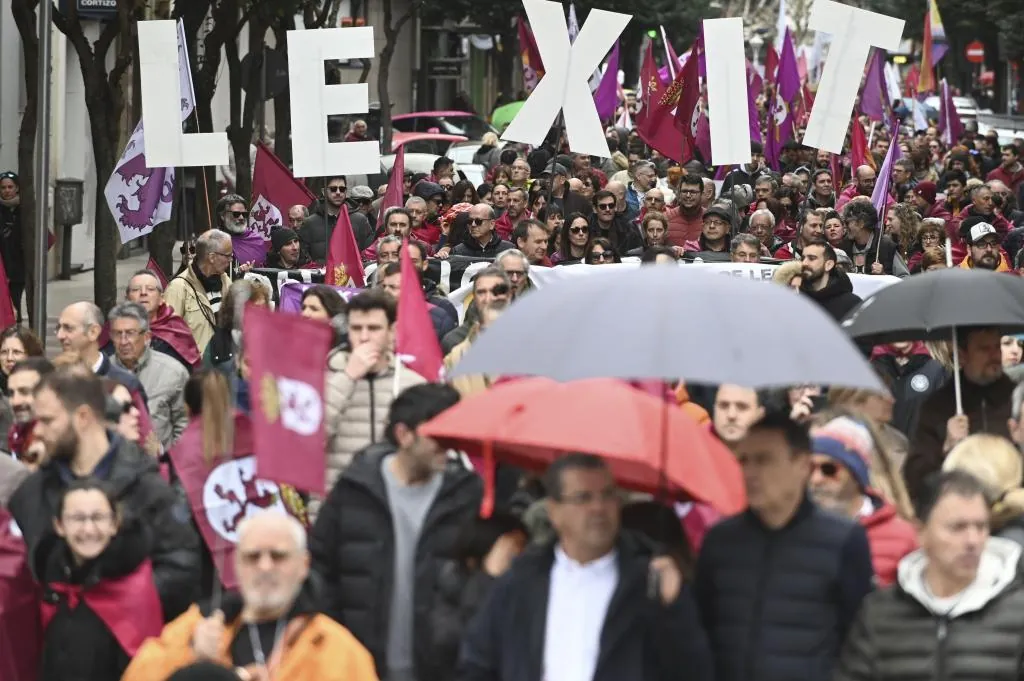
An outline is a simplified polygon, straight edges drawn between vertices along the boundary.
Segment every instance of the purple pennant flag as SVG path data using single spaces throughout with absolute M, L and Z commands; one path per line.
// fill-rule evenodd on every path
M 762 81 L 754 69 L 752 64 L 749 60 L 747 62 L 748 104 L 749 132 L 751 141 L 761 143 L 763 142 L 759 118 L 756 101 L 762 85 Z
M 872 203 L 879 217 L 880 229 L 884 230 L 884 226 L 886 207 L 889 202 L 889 191 L 891 184 L 891 177 L 893 165 L 901 156 L 899 145 L 895 139 L 890 144 L 876 182 L 871 198 Z M 895 121 L 891 121 L 890 127 L 896 125 Z
M 794 132 L 794 120 L 792 108 L 800 94 L 800 78 L 790 31 L 787 28 L 779 61 L 776 96 L 769 109 L 768 136 L 765 150 L 767 159 L 773 169 L 777 170 L 782 148 L 792 137 Z
M 607 66 L 598 88 L 594 94 L 594 100 L 600 120 L 605 123 L 614 117 L 618 101 L 619 42 L 616 42 L 608 59 Z
M 892 114 L 884 74 L 885 54 L 883 50 L 875 48 L 868 66 L 867 73 L 860 99 L 860 107 L 862 112 L 872 120 L 878 122 L 890 120 Z
M 232 235 L 232 243 L 235 259 L 239 264 L 252 263 L 259 268 L 264 262 L 271 242 L 264 240 L 261 233 L 253 229 L 248 229 L 241 235 Z
M 959 140 L 964 131 L 964 126 L 956 110 L 947 80 L 943 79 L 941 83 L 941 96 L 940 105 L 939 128 L 943 140 L 948 147 L 954 146 Z

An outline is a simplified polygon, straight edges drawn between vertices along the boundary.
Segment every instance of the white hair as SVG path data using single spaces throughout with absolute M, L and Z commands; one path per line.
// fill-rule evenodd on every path
M 765 208 L 763 208 L 755 211 L 750 215 L 749 222 L 753 222 L 755 217 L 766 217 L 769 221 L 772 228 L 774 228 L 775 224 L 775 216 L 771 212 L 771 211 Z
M 503 262 L 509 257 L 517 257 L 521 259 L 524 264 L 524 269 L 528 275 L 529 269 L 529 261 L 525 254 L 521 250 L 513 248 L 501 252 L 495 259 L 494 264 L 504 269 Z
M 239 544 L 250 528 L 259 529 L 259 523 L 271 520 L 281 519 L 291 534 L 297 550 L 303 553 L 307 551 L 307 533 L 301 522 L 291 515 L 275 511 L 262 511 L 243 519 L 236 530 Z

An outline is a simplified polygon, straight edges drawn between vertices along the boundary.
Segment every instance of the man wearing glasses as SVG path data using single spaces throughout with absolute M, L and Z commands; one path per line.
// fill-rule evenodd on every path
M 365 215 L 357 210 L 350 210 L 347 204 L 348 184 L 345 175 L 326 178 L 322 199 L 315 204 L 309 216 L 298 230 L 300 240 L 314 262 L 325 263 L 331 235 L 336 225 L 341 210 L 347 210 L 349 219 L 359 250 L 364 250 L 373 243 L 374 233 Z
M 704 210 L 702 204 L 703 182 L 698 174 L 688 174 L 680 177 L 679 188 L 677 192 L 678 205 L 668 208 L 665 212 L 669 221 L 668 230 L 668 240 L 671 245 L 683 247 L 688 241 L 699 239 L 703 229 L 703 216 Z
M 215 229 L 204 233 L 197 238 L 195 255 L 188 267 L 170 282 L 164 296 L 165 301 L 185 322 L 191 331 L 201 355 L 212 338 L 216 324 L 216 314 L 219 310 L 223 296 L 232 282 L 226 273 L 234 260 L 231 236 L 223 231 Z
M 488 258 L 495 258 L 502 252 L 513 248 L 513 244 L 508 241 L 501 239 L 495 229 L 495 216 L 494 209 L 489 205 L 482 203 L 474 206 L 469 210 L 468 232 L 464 242 L 455 245 L 451 252 L 455 255 Z

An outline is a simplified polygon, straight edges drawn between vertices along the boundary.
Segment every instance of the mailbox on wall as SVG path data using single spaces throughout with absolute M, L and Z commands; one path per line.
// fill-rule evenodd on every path
M 83 222 L 84 184 L 83 180 L 68 178 L 61 178 L 56 180 L 54 194 L 54 222 L 61 226 L 62 236 L 60 278 L 64 280 L 70 279 L 71 273 L 71 261 L 72 227 Z

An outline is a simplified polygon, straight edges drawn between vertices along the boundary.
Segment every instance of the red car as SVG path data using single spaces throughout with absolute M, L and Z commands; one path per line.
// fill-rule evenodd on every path
M 472 140 L 481 139 L 486 132 L 500 133 L 482 117 L 474 113 L 455 111 L 430 111 L 395 115 L 392 119 L 392 124 L 395 130 L 403 132 L 439 133 L 453 135 L 459 135 Z

